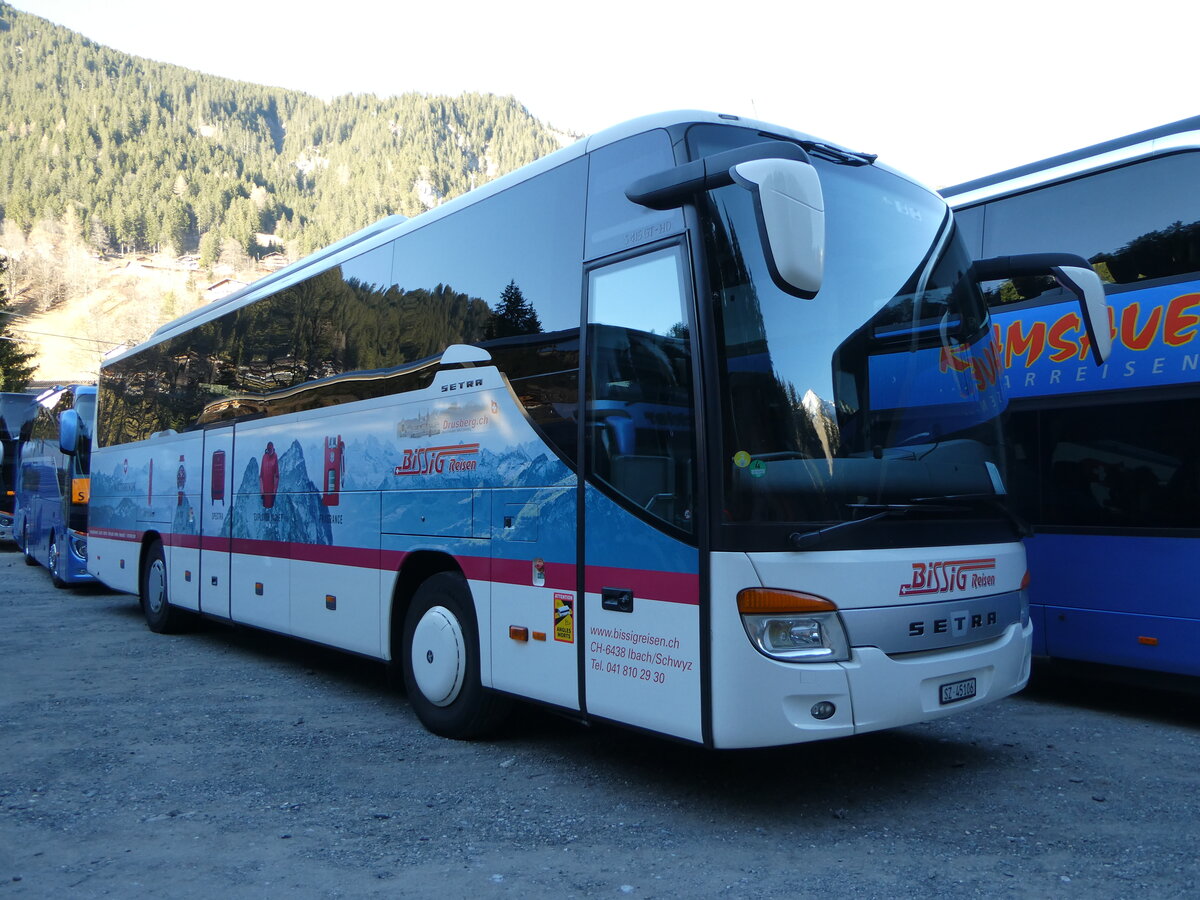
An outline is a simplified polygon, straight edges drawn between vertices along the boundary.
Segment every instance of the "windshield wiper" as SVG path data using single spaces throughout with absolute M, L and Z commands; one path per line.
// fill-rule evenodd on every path
M 807 532 L 794 532 L 788 536 L 794 550 L 809 549 L 826 541 L 831 535 L 888 517 L 903 517 L 914 511 L 943 513 L 968 511 L 971 507 L 958 501 L 985 501 L 996 507 L 1013 526 L 1020 538 L 1032 535 L 1032 528 L 1003 502 L 1000 495 L 981 493 L 960 494 L 915 498 L 910 501 L 901 503 L 866 503 L 846 504 L 849 508 L 859 511 L 872 511 L 871 516 L 842 522 L 823 528 Z
M 854 166 L 871 165 L 877 160 L 878 155 L 869 153 L 854 151 L 817 141 L 801 141 L 801 146 L 807 151 L 833 162 Z
M 843 530 L 853 528 L 891 516 L 902 516 L 915 509 L 927 509 L 928 507 L 918 504 L 850 504 L 852 508 L 861 510 L 874 509 L 878 511 L 864 518 L 845 521 L 823 528 L 804 533 L 794 532 L 788 536 L 793 548 L 798 550 L 807 549 L 823 542 L 830 536 Z
M 982 501 L 992 506 L 1004 516 L 1013 526 L 1019 537 L 1024 538 L 1033 535 L 1033 528 L 1027 521 L 1011 509 L 1009 505 L 1003 499 L 1006 495 L 987 493 L 965 493 L 921 498 L 914 498 L 913 503 L 923 505 L 962 501 Z

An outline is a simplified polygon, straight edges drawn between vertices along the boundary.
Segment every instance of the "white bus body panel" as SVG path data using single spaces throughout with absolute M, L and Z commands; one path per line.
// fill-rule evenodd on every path
M 702 741 L 699 646 L 696 637 L 699 632 L 699 605 L 634 597 L 636 614 L 631 616 L 603 610 L 601 593 L 585 594 L 587 630 L 585 664 L 588 714 L 697 742 Z
M 200 610 L 206 614 L 228 619 L 230 615 L 231 566 L 230 537 L 226 524 L 234 499 L 233 469 L 234 451 L 234 433 L 232 427 L 205 431 L 201 460 L 202 474 L 197 505 L 201 511 L 198 585 Z M 178 570 L 170 573 L 174 583 L 182 576 Z
M 579 709 L 576 642 L 556 639 L 553 626 L 556 593 L 569 593 L 573 604 L 575 592 L 550 592 L 541 587 L 497 583 L 492 585 L 493 629 L 492 633 L 491 684 L 496 689 L 570 709 Z M 512 639 L 509 630 L 512 625 L 527 628 L 528 639 Z M 534 627 L 542 637 L 537 639 L 525 623 L 537 623 Z
M 912 586 L 914 567 L 947 560 L 986 560 L 994 563 L 978 586 L 940 592 L 961 599 L 1018 590 L 1025 573 L 1024 548 L 1017 543 L 980 546 L 768 554 L 714 553 L 712 559 L 712 725 L 714 747 L 723 748 L 773 746 L 848 735 L 921 722 L 1002 698 L 1022 689 L 1028 680 L 1033 627 L 1015 623 L 990 640 L 970 645 L 890 656 L 875 647 L 853 647 L 850 661 L 831 663 L 793 663 L 770 659 L 756 649 L 745 632 L 736 603 L 737 592 L 746 587 L 772 587 L 820 595 L 846 610 L 902 607 L 927 600 L 928 594 L 901 595 L 901 588 Z M 977 696 L 943 706 L 939 701 L 939 686 L 971 677 L 976 679 Z M 820 701 L 833 702 L 837 712 L 825 721 L 812 717 L 812 707 Z

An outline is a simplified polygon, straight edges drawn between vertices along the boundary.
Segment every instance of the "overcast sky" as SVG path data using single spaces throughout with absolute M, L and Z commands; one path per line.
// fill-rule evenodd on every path
M 723 3 L 610 0 L 595 3 L 467 0 L 415 3 L 380 0 L 205 0 L 187 5 L 166 0 L 15 0 L 14 5 L 123 51 L 221 76 L 305 91 L 316 95 L 487 92 L 514 96 L 537 117 L 558 128 L 587 133 L 648 112 L 694 107 L 753 116 L 871 152 L 932 186 L 943 186 L 1200 113 L 1196 90 L 1196 22 L 1182 1 L 1101 2 L 928 0 L 836 2 L 737 0 Z

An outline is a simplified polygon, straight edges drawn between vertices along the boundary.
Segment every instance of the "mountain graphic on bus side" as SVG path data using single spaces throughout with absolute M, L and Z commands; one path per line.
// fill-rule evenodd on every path
M 227 516 L 221 530 L 222 536 L 281 542 L 292 542 L 327 546 L 333 544 L 331 523 L 322 517 L 323 508 L 318 489 L 309 476 L 303 447 L 294 439 L 285 452 L 278 454 L 278 480 L 273 506 L 265 509 L 261 497 L 261 475 L 259 457 L 252 457 L 247 463 L 234 497 L 232 516 Z

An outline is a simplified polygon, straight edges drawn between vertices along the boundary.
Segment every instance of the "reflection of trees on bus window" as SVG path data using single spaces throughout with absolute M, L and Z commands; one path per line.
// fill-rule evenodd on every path
M 1098 254 L 1089 260 L 1105 282 L 1121 284 L 1200 271 L 1200 221 L 1187 224 L 1176 222 L 1170 227 L 1139 236 L 1115 252 Z
M 959 226 L 975 238 L 974 253 L 979 258 L 1044 251 L 1048 247 L 1076 254 L 1088 260 L 1106 284 L 1124 285 L 1152 279 L 1184 276 L 1200 272 L 1200 192 L 1180 188 L 1200 182 L 1200 153 L 1190 152 L 1146 160 L 994 201 L 986 205 L 986 223 L 982 206 L 955 213 Z M 1059 287 L 1052 278 L 1026 278 L 990 285 L 986 296 L 992 306 L 1031 299 Z
M 581 193 L 586 181 L 586 161 L 580 160 L 517 185 L 482 204 L 443 218 L 193 329 L 186 338 L 167 339 L 105 367 L 100 446 L 139 440 L 164 430 L 184 431 L 211 423 L 253 416 L 278 415 L 422 389 L 432 383 L 442 352 L 453 343 L 479 344 L 489 351 L 534 422 L 568 462 L 575 459 L 581 276 L 578 259 L 583 224 L 554 204 L 554 198 Z
M 489 340 L 520 335 L 541 333 L 543 329 L 535 308 L 524 296 L 520 288 L 515 281 L 511 281 L 504 289 L 485 329 L 485 338 Z

